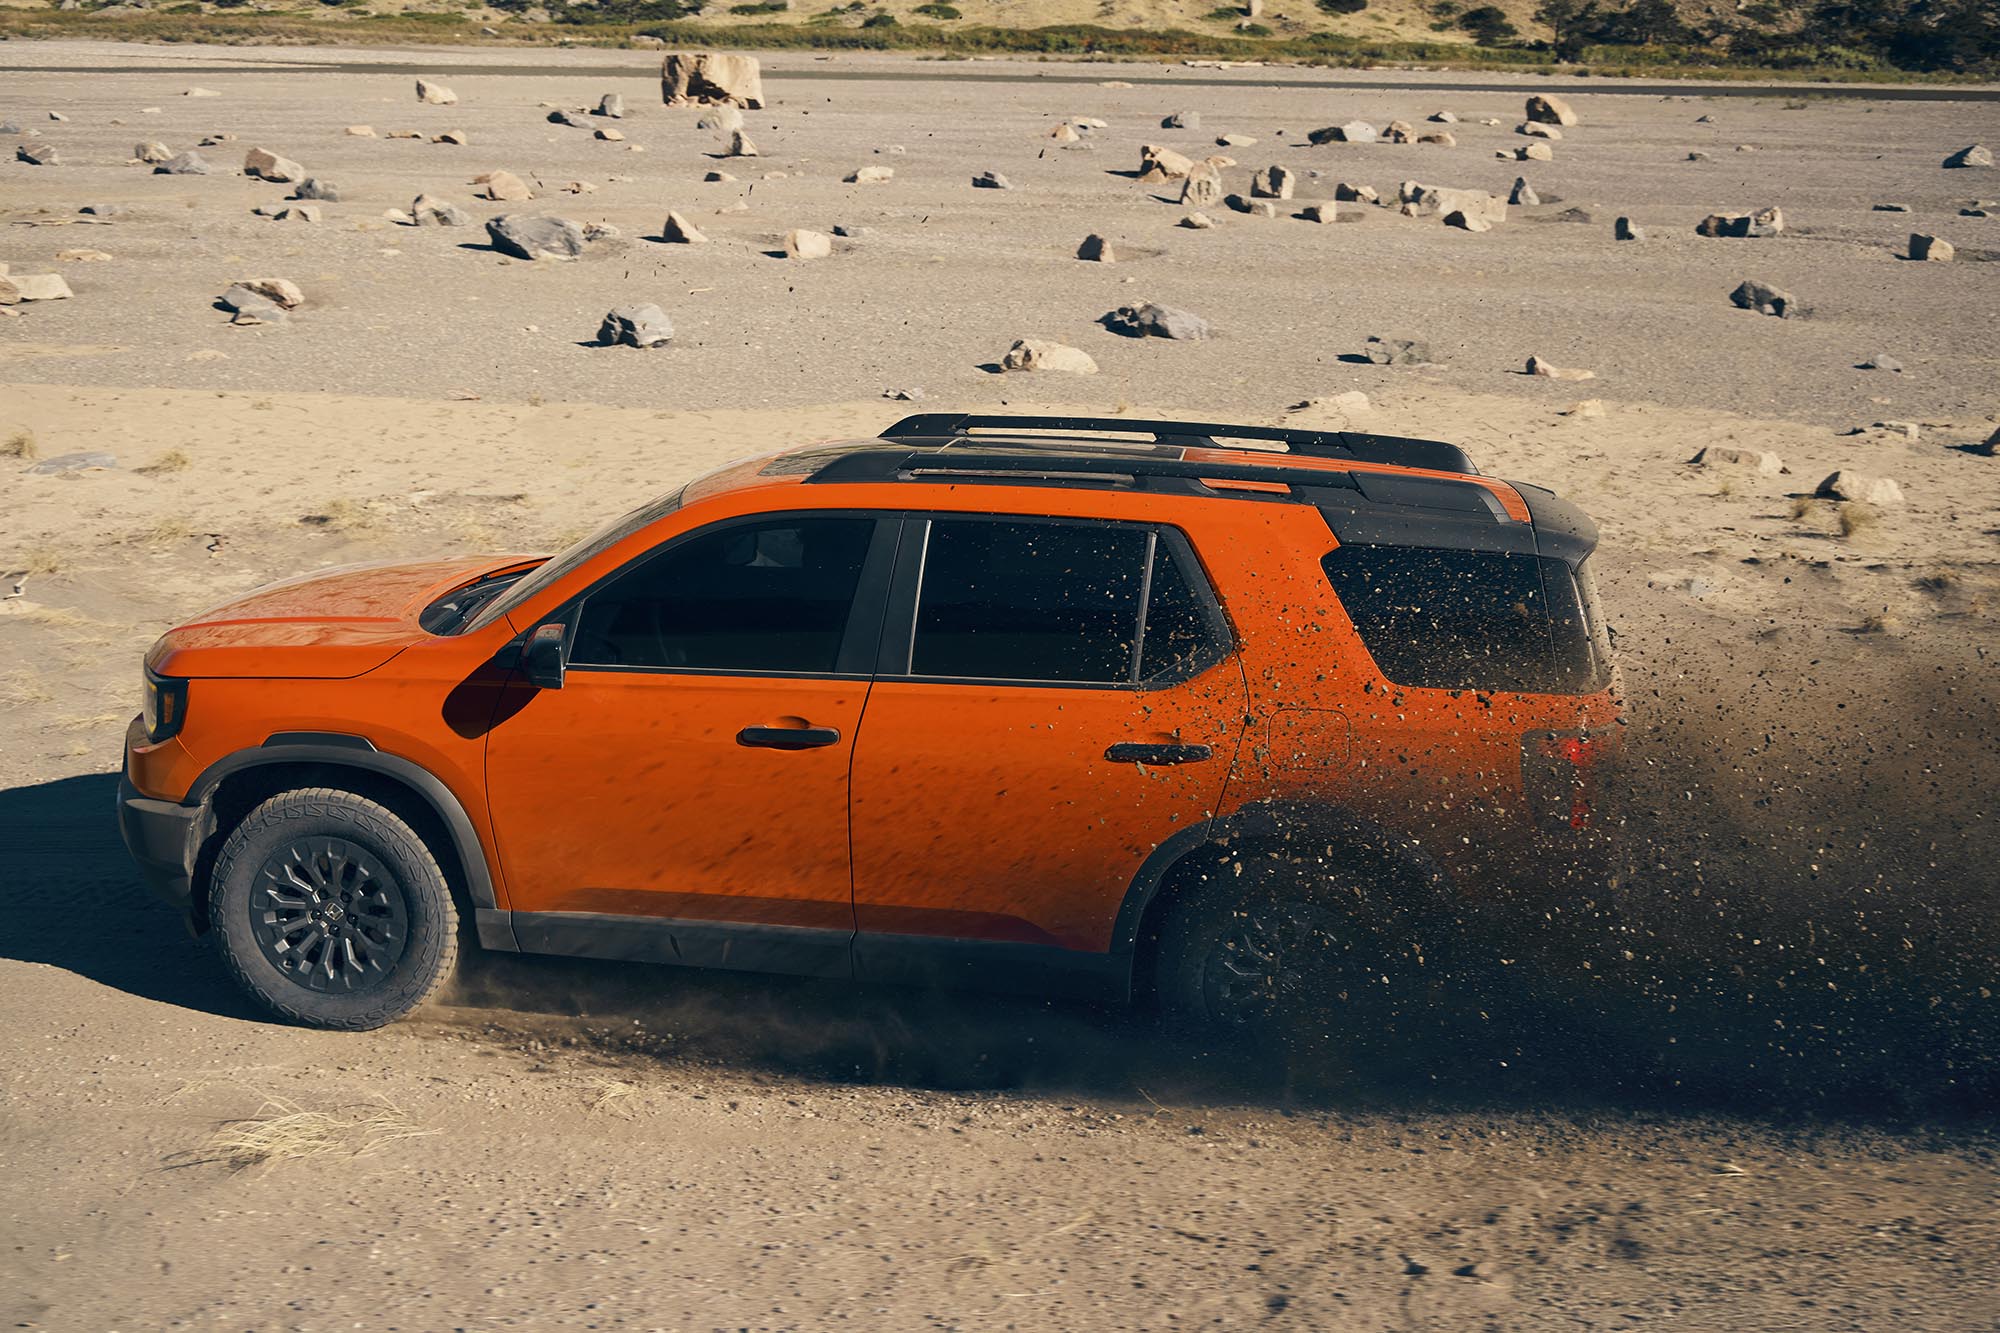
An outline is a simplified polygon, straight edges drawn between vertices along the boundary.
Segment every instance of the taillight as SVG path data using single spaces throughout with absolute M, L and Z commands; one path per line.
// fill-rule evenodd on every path
M 1582 831 L 1591 827 L 1590 775 L 1605 753 L 1604 743 L 1583 733 L 1537 732 L 1523 738 L 1523 794 L 1536 823 Z

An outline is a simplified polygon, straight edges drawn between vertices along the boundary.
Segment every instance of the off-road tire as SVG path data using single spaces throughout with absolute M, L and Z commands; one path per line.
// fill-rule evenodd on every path
M 380 803 L 341 789 L 315 788 L 278 793 L 252 809 L 225 838 L 212 872 L 209 912 L 215 945 L 230 976 L 259 1006 L 283 1020 L 310 1027 L 357 1031 L 376 1029 L 407 1015 L 435 993 L 455 968 L 460 934 L 458 917 L 445 874 L 426 843 L 402 817 Z M 317 990 L 280 966 L 273 954 L 274 917 L 269 886 L 291 895 L 300 890 L 271 879 L 266 871 L 296 850 L 332 848 L 358 865 L 348 880 L 366 884 L 378 916 L 368 918 L 369 937 L 352 936 L 354 918 L 345 919 L 351 944 L 340 949 L 333 971 L 364 979 L 343 989 L 336 975 Z M 335 949 L 338 938 L 300 932 L 298 936 Z M 346 965 L 356 955 L 372 966 L 355 969 Z M 385 954 L 394 954 L 385 967 L 372 965 Z M 378 940 L 389 940 L 371 955 L 367 947 Z M 294 952 L 293 958 L 305 971 L 305 958 Z
M 1381 934 L 1363 923 L 1335 886 L 1317 882 L 1324 872 L 1307 873 L 1281 859 L 1249 858 L 1222 864 L 1194 883 L 1181 886 L 1165 909 L 1158 933 L 1153 973 L 1155 997 L 1169 1027 L 1205 1041 L 1247 1041 L 1263 1048 L 1299 1053 L 1370 1046 L 1381 1034 L 1393 1008 L 1383 970 L 1388 950 Z M 1261 987 L 1237 968 L 1257 961 L 1250 938 L 1275 933 L 1282 938 L 1282 963 Z

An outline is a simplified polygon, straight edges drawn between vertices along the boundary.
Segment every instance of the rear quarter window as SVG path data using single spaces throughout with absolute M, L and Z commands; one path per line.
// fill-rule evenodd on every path
M 1323 558 L 1325 574 L 1383 677 L 1405 687 L 1556 694 L 1591 694 L 1608 684 L 1610 665 L 1597 624 L 1588 571 L 1554 558 L 1516 553 L 1377 545 L 1346 545 Z

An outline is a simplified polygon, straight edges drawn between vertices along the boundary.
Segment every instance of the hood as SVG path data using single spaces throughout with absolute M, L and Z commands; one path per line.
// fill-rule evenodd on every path
M 273 583 L 202 614 L 162 636 L 147 654 L 147 666 L 161 675 L 180 677 L 344 678 L 361 675 L 384 664 L 410 644 L 428 638 L 417 617 L 431 601 L 478 578 L 523 564 L 527 557 L 484 557 L 410 563 L 382 562 L 338 567 Z

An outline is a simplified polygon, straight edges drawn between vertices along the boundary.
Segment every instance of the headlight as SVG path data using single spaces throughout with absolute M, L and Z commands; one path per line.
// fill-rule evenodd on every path
M 147 669 L 143 671 L 142 718 L 150 741 L 156 743 L 169 739 L 180 731 L 185 720 L 188 695 L 188 683 L 186 679 L 162 677 Z

